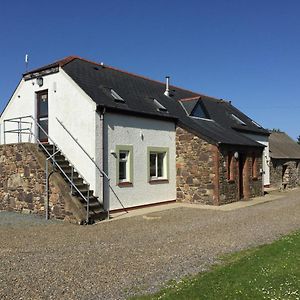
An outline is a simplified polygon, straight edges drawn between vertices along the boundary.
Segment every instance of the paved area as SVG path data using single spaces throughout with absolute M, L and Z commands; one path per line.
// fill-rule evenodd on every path
M 132 294 L 159 289 L 162 284 L 171 279 L 178 279 L 187 274 L 192 274 L 207 269 L 212 263 L 216 262 L 219 255 L 270 242 L 284 234 L 300 229 L 300 199 L 298 190 L 281 193 L 271 201 L 230 210 L 199 209 L 182 207 L 150 212 L 129 218 L 125 218 L 90 226 L 80 226 L 58 222 L 45 223 L 42 219 L 31 224 L 16 217 L 17 222 L 13 222 L 15 214 L 0 213 L 0 265 L 0 299 L 124 299 Z

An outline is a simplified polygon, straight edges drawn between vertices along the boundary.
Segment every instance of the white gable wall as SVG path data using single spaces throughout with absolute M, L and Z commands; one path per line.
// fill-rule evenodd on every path
M 74 82 L 62 69 L 59 73 L 43 76 L 44 82 L 43 87 L 39 87 L 36 83 L 36 79 L 26 81 L 22 80 L 1 117 L 0 123 L 1 125 L 1 135 L 0 143 L 4 144 L 3 137 L 3 120 L 6 119 L 28 115 L 32 115 L 36 118 L 36 109 L 37 105 L 36 96 L 36 92 L 48 89 L 49 121 L 49 135 L 58 145 L 78 170 L 91 185 L 91 189 L 96 190 L 98 195 L 100 195 L 99 187 L 96 187 L 97 177 L 93 163 L 87 157 L 60 125 L 57 121 L 56 117 L 63 122 L 66 127 L 90 155 L 94 159 L 96 156 L 96 135 L 101 134 L 96 131 L 96 120 L 98 117 L 96 110 L 96 105 Z M 6 134 L 6 143 L 14 143 L 18 142 L 16 134 Z M 17 128 L 17 125 L 6 125 L 6 130 L 9 129 Z M 22 142 L 28 141 L 28 136 L 22 135 Z M 34 142 L 33 138 L 30 142 Z
M 104 114 L 104 123 L 105 133 L 104 138 L 105 160 L 105 168 L 111 180 L 111 185 L 120 200 L 125 207 L 131 207 L 168 201 L 176 199 L 176 154 L 175 131 L 175 123 L 171 122 L 140 117 L 109 113 Z M 165 147 L 169 149 L 169 183 L 159 183 L 151 184 L 148 182 L 147 147 Z M 133 186 L 121 187 L 117 186 L 117 159 L 113 153 L 118 145 L 128 145 L 133 147 Z M 109 199 L 110 204 L 109 206 L 110 210 L 120 209 L 122 206 L 113 192 L 106 187 L 105 190 L 106 199 Z
M 270 185 L 270 169 L 269 162 L 270 164 L 269 147 L 269 137 L 264 135 L 250 134 L 247 133 L 246 135 L 244 132 L 244 135 L 253 140 L 265 146 L 264 150 L 263 151 L 263 175 L 263 184 L 266 186 Z

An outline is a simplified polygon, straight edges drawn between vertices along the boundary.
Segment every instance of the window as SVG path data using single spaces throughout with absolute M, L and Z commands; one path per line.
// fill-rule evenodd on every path
M 228 153 L 227 162 L 227 177 L 228 181 L 234 181 L 234 156 L 232 152 L 230 152 Z
M 157 111 L 166 112 L 167 112 L 167 110 L 158 100 L 154 99 L 153 100 L 155 107 L 156 105 Z
M 121 150 L 119 153 L 119 182 L 129 181 L 129 151 L 125 151 Z
M 255 178 L 256 179 L 258 175 L 257 168 L 257 157 L 254 153 L 252 156 L 252 169 L 251 167 L 252 173 L 252 178 Z
M 256 126 L 259 128 L 262 128 L 262 126 L 253 120 L 251 122 Z
M 133 155 L 132 157 L 133 148 L 132 146 L 120 145 L 116 147 L 117 163 L 117 184 L 120 185 L 125 184 L 123 183 L 128 183 L 132 184 L 133 180 Z
M 117 92 L 112 89 L 110 89 L 111 96 L 113 97 L 115 101 L 124 103 L 125 101 Z
M 192 117 L 208 119 L 209 118 L 207 113 L 203 106 L 198 102 L 192 111 L 191 114 Z
M 237 115 L 231 114 L 232 117 L 238 124 L 246 126 L 246 123 L 236 116 Z
M 148 178 L 151 183 L 151 181 L 160 180 L 168 180 L 168 148 L 150 147 L 148 149 Z

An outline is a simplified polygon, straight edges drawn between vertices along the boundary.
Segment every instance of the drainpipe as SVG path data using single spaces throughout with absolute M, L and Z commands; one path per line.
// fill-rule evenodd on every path
M 100 113 L 100 121 L 102 140 L 101 138 L 102 144 L 102 169 L 106 174 L 105 165 L 105 136 L 104 119 L 104 115 L 106 111 L 104 107 L 103 109 Z M 109 192 L 107 195 L 107 199 L 104 197 L 106 196 L 107 184 L 109 184 L 109 182 L 106 182 L 107 180 L 103 175 L 102 180 L 102 194 L 103 204 L 107 211 L 108 215 L 108 220 L 110 217 L 110 209 L 109 196 Z

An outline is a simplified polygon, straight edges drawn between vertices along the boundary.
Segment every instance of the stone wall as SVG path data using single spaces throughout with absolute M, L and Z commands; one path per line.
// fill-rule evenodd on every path
M 32 213 L 45 216 L 45 200 L 46 196 L 45 187 L 45 157 L 41 151 L 39 151 L 37 145 L 28 143 L 23 143 L 19 144 L 0 145 L 0 210 L 16 211 L 26 213 Z M 49 212 L 50 218 L 62 219 L 73 222 L 81 222 L 85 217 L 85 211 L 81 206 L 78 199 L 72 197 L 69 193 L 69 187 L 58 173 L 53 173 L 50 178 L 49 186 L 50 190 L 49 200 Z
M 240 190 L 239 159 L 232 158 L 232 175 L 229 179 L 228 170 L 228 154 L 236 152 L 240 153 L 245 159 L 245 165 L 243 171 L 243 198 L 247 199 L 254 197 L 263 195 L 262 177 L 259 171 L 262 167 L 262 151 L 256 148 L 252 148 L 227 146 L 218 147 L 209 143 L 195 135 L 179 127 L 176 130 L 176 157 L 177 179 L 177 200 L 185 202 L 218 205 L 229 203 L 241 200 Z M 252 159 L 255 153 L 256 159 L 256 177 L 252 178 Z
M 292 188 L 299 186 L 300 180 L 300 173 L 299 160 L 274 159 L 271 159 L 270 166 L 270 182 L 272 187 L 281 189 Z
M 219 204 L 225 204 L 245 199 L 246 200 L 255 197 L 263 195 L 262 176 L 260 172 L 262 168 L 262 152 L 259 150 L 250 148 L 233 146 L 222 146 L 220 149 L 219 172 L 220 195 Z M 228 155 L 231 151 L 231 153 L 238 152 L 240 157 L 237 159 L 233 158 L 233 174 L 231 179 L 228 178 Z M 252 159 L 255 154 L 256 160 L 256 177 L 252 177 Z M 242 173 L 240 176 L 240 171 L 239 165 L 241 155 L 244 159 L 244 167 L 241 171 Z M 241 196 L 240 189 L 240 177 L 241 175 L 243 182 L 243 196 Z
M 215 174 L 214 169 L 212 145 L 203 140 L 191 133 L 177 126 L 176 133 L 176 158 L 177 180 L 177 198 L 179 201 L 195 203 L 214 204 L 214 180 Z

